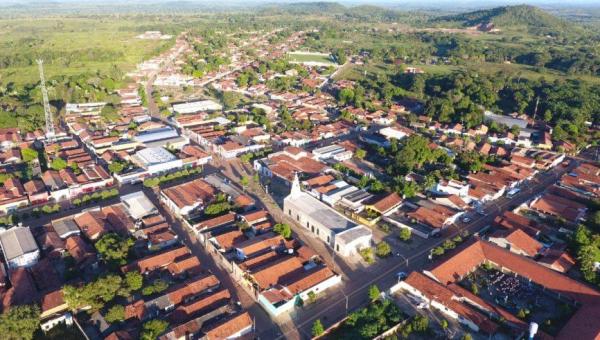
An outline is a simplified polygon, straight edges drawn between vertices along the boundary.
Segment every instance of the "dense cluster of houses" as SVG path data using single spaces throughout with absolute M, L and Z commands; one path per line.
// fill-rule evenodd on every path
M 112 205 L 88 209 L 76 214 L 53 220 L 47 225 L 33 228 L 25 227 L 15 227 L 0 233 L 0 246 L 4 255 L 4 261 L 0 266 L 0 292 L 3 310 L 8 310 L 11 306 L 35 302 L 41 305 L 42 328 L 46 331 L 60 322 L 72 322 L 71 312 L 75 307 L 67 305 L 62 288 L 66 285 L 82 285 L 96 277 L 97 273 L 109 270 L 103 262 L 95 244 L 105 236 L 114 234 L 124 239 L 129 238 L 134 239 L 129 262 L 118 270 L 122 275 L 135 270 L 143 275 L 145 285 L 161 279 L 167 283 L 167 289 L 148 295 L 136 293 L 122 301 L 125 311 L 124 322 L 117 326 L 108 324 L 101 313 L 95 312 L 91 317 L 98 322 L 91 329 L 84 327 L 91 335 L 114 339 L 137 338 L 140 333 L 140 323 L 157 317 L 168 321 L 170 326 L 162 338 L 167 339 L 183 339 L 192 334 L 209 339 L 219 339 L 244 335 L 253 332 L 253 321 L 247 312 L 241 311 L 231 300 L 230 292 L 222 286 L 218 278 L 204 267 L 190 249 L 181 244 L 167 221 L 147 197 L 141 191 L 120 197 L 122 202 Z
M 276 221 L 266 210 L 256 209 L 254 201 L 218 175 L 210 175 L 205 178 L 196 180 L 171 187 L 162 191 L 161 199 L 174 215 L 178 216 L 212 255 L 215 261 L 226 267 L 235 281 L 241 283 L 257 300 L 269 314 L 276 316 L 290 311 L 311 296 L 324 293 L 328 288 L 341 282 L 341 276 L 332 271 L 315 252 L 301 242 L 279 231 Z M 211 207 L 228 202 L 230 206 L 215 215 L 210 215 Z

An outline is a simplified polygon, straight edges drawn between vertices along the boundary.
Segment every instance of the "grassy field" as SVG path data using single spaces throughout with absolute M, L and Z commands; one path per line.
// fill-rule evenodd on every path
M 0 68 L 0 80 L 4 83 L 13 82 L 20 84 L 37 82 L 38 78 L 37 66 L 33 62 L 31 66 L 22 60 L 30 61 L 40 55 L 51 53 L 55 58 L 45 61 L 46 78 L 61 75 L 67 75 L 108 70 L 112 65 L 116 65 L 125 71 L 132 69 L 137 63 L 152 56 L 161 48 L 172 43 L 172 41 L 156 41 L 135 39 L 135 36 L 147 29 L 151 29 L 152 22 L 148 20 L 139 20 L 119 18 L 110 19 L 84 18 L 71 18 L 51 19 L 39 18 L 36 19 L 0 20 L 0 56 L 5 56 L 19 58 L 20 62 L 16 66 L 5 68 Z M 81 58 L 73 57 L 80 53 Z
M 288 57 L 289 61 L 293 62 L 302 63 L 315 62 L 327 64 L 335 65 L 331 58 L 331 56 L 327 56 L 318 54 L 306 53 L 288 53 Z

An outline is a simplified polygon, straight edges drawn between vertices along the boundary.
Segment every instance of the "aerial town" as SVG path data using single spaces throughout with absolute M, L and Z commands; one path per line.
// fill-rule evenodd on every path
M 542 114 L 502 113 L 493 105 L 480 107 L 481 120 L 464 114 L 460 120 L 443 118 L 444 102 L 430 102 L 395 91 L 366 89 L 363 81 L 345 75 L 373 62 L 368 50 L 351 53 L 314 49 L 318 28 L 284 29 L 270 26 L 237 34 L 215 30 L 204 36 L 192 30 L 164 33 L 152 27 L 131 37 L 141 43 L 165 43 L 168 47 L 130 68 L 107 100 L 75 100 L 58 110 L 49 101 L 48 61 L 35 64 L 44 120 L 40 128 L 0 127 L 0 301 L 4 324 L 32 317 L 31 335 L 7 335 L 7 339 L 182 339 L 569 339 L 600 339 L 600 207 L 599 120 L 584 122 L 590 139 L 575 141 L 557 137 L 561 128 Z M 418 79 L 431 71 L 419 62 L 397 61 L 402 79 Z M 447 84 L 422 84 L 421 91 L 441 91 Z M 536 113 L 542 104 L 530 97 Z M 482 34 L 498 34 L 494 26 Z

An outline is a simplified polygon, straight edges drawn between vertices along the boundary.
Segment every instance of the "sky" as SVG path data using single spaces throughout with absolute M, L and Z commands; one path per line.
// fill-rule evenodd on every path
M 506 5 L 528 4 L 548 8 L 587 8 L 589 7 L 600 8 L 600 0 L 332 0 L 213 0 L 0 0 L 0 7 L 8 5 L 23 4 L 41 4 L 45 5 L 53 3 L 60 3 L 64 6 L 68 6 L 69 3 L 76 4 L 91 4 L 108 3 L 129 5 L 150 4 L 173 4 L 182 3 L 187 5 L 194 4 L 203 4 L 221 7 L 251 7 L 255 5 L 291 3 L 324 1 L 327 2 L 336 2 L 348 6 L 352 6 L 364 4 L 370 4 L 402 10 L 435 9 L 437 8 L 452 11 L 461 11 L 467 9 L 489 8 Z

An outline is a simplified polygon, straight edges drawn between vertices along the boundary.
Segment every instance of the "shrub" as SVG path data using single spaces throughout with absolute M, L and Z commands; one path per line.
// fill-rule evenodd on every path
M 435 247 L 432 251 L 432 255 L 436 256 L 440 256 L 444 254 L 445 253 L 445 249 L 441 247 L 437 246 L 439 247 Z
M 391 253 L 391 248 L 389 244 L 387 242 L 383 241 L 379 243 L 378 243 L 376 247 L 376 255 L 382 258 L 385 257 L 389 256 Z
M 381 293 L 377 285 L 372 285 L 369 287 L 368 294 L 369 298 L 371 301 L 375 301 L 379 299 Z
M 317 295 L 312 291 L 311 291 L 307 294 L 308 296 L 308 298 L 310 303 L 314 303 L 316 301 L 317 297 Z
M 455 242 L 454 242 L 450 240 L 445 240 L 442 246 L 445 250 L 450 250 L 455 248 L 456 246 Z
M 405 241 L 405 242 L 410 240 L 412 235 L 412 233 L 410 229 L 406 228 L 401 228 L 399 235 L 400 240 Z
M 313 323 L 312 330 L 312 335 L 313 337 L 317 337 L 323 334 L 324 332 L 324 328 L 319 318 Z
M 374 261 L 372 250 L 371 248 L 364 248 L 359 250 L 359 253 L 362 257 L 365 262 L 369 264 L 372 264 Z

